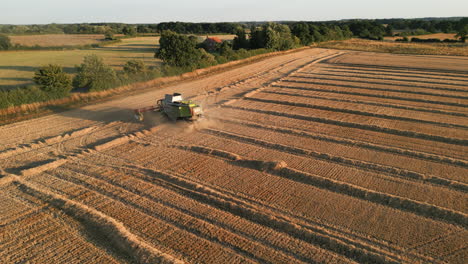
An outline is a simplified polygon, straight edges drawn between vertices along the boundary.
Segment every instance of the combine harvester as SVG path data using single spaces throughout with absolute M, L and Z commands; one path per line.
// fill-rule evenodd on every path
M 193 121 L 198 119 L 203 116 L 202 109 L 200 105 L 192 101 L 188 100 L 183 100 L 181 93 L 174 93 L 172 94 L 166 94 L 164 99 L 158 100 L 155 106 L 151 106 L 138 109 L 134 109 L 135 117 L 138 121 L 144 121 L 144 113 L 152 111 L 155 112 L 160 112 L 164 114 L 172 121 L 180 120 Z

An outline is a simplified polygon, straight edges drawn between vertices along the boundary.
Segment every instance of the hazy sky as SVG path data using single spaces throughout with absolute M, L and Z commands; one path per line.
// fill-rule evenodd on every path
M 208 22 L 231 21 L 247 21 L 306 20 L 310 21 L 343 19 L 348 18 L 403 18 L 428 17 L 468 16 L 468 0 L 462 0 L 268 0 L 235 0 L 231 1 L 219 0 L 166 0 L 162 1 L 158 0 L 1 0 L 1 9 L 0 24 L 67 23 L 92 22 L 155 23 L 169 21 Z

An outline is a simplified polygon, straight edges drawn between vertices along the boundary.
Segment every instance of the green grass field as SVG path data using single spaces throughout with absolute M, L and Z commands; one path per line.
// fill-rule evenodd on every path
M 161 61 L 153 57 L 159 41 L 159 37 L 135 37 L 137 38 L 122 39 L 121 43 L 103 47 L 78 50 L 50 51 L 8 51 L 0 52 L 0 89 L 13 89 L 19 86 L 31 84 L 34 73 L 38 67 L 52 63 L 61 65 L 67 73 L 71 74 L 75 73 L 75 66 L 81 64 L 85 55 L 95 54 L 103 58 L 106 64 L 110 65 L 117 70 L 121 70 L 123 65 L 130 60 L 136 59 L 144 61 L 146 65 L 150 67 L 160 65 Z M 233 39 L 234 35 L 219 35 L 218 37 L 225 40 Z M 207 36 L 201 36 L 202 39 Z
M 75 71 L 75 66 L 81 63 L 84 56 L 91 54 L 95 54 L 102 57 L 106 63 L 118 70 L 122 69 L 122 65 L 126 62 L 133 59 L 143 60 L 149 66 L 156 66 L 162 62 L 154 58 L 154 52 L 159 42 L 159 37 L 138 37 L 140 38 L 123 39 L 121 43 L 99 48 L 95 48 L 80 50 L 48 51 L 14 51 L 0 52 L 0 88 L 7 89 L 14 88 L 20 85 L 32 84 L 32 78 L 36 69 L 41 66 L 52 63 L 61 65 L 67 73 L 73 74 Z

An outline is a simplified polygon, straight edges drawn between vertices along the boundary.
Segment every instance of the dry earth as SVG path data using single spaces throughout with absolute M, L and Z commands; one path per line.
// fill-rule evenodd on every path
M 464 263 L 468 257 L 467 158 L 468 132 L 468 57 L 396 55 L 320 49 L 308 49 L 299 52 L 278 56 L 225 72 L 165 88 L 1 127 L 0 162 L 0 262 L 5 263 L 178 263 L 357 263 Z M 205 108 L 206 119 L 197 123 L 170 123 L 157 115 L 148 115 L 145 124 L 133 122 L 131 109 L 150 105 L 165 94 L 176 91 L 201 102 Z

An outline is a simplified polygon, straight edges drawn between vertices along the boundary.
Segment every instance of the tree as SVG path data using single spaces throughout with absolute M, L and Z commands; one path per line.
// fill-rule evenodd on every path
M 280 50 L 286 50 L 291 49 L 294 45 L 294 41 L 291 34 L 290 28 L 286 25 L 282 25 L 274 23 L 270 23 L 264 27 L 265 37 L 265 48 L 269 49 Z
M 57 95 L 62 96 L 68 94 L 72 88 L 72 82 L 70 77 L 64 73 L 62 68 L 58 65 L 51 64 L 41 67 L 36 71 L 33 78 L 34 82 L 40 86 L 41 90 L 45 91 L 53 95 Z
M 77 74 L 73 80 L 73 86 L 77 88 L 86 88 L 92 91 L 98 91 L 107 89 L 111 88 L 115 85 L 116 81 L 116 74 L 114 70 L 109 66 L 104 64 L 103 59 L 94 54 L 84 57 L 83 63 L 79 66 L 77 66 Z
M 0 34 L 0 50 L 7 50 L 13 47 L 12 46 L 10 39 L 7 35 Z
M 233 57 L 235 53 L 228 42 L 227 41 L 223 41 L 221 45 L 220 44 L 219 53 L 220 55 L 226 57 L 228 59 L 232 58 Z
M 112 30 L 107 30 L 105 34 L 105 40 L 115 40 L 114 34 Z
M 133 36 L 137 34 L 137 31 L 135 27 L 133 26 L 126 26 L 122 29 L 122 33 L 128 36 Z
M 265 37 L 265 32 L 262 28 L 258 28 L 254 26 L 252 26 L 250 32 L 249 46 L 253 49 L 265 48 L 265 41 L 266 35 Z
M 124 72 L 131 75 L 134 74 L 142 73 L 147 71 L 147 68 L 143 61 L 139 60 L 129 60 L 131 61 L 127 61 L 127 62 L 123 67 Z
M 310 45 L 313 41 L 313 36 L 310 34 L 309 25 L 305 23 L 297 23 L 293 25 L 291 31 L 295 36 L 299 38 L 302 45 Z
M 456 36 L 460 38 L 460 41 L 465 42 L 466 42 L 466 38 L 468 34 L 468 18 L 464 18 L 460 20 L 457 26 L 457 34 Z
M 196 47 L 197 45 L 196 38 L 191 38 L 187 36 L 176 33 L 172 31 L 167 30 L 162 32 L 160 40 L 160 46 L 159 50 L 155 53 L 155 57 L 162 59 L 166 63 L 171 66 L 188 67 L 195 67 L 198 63 L 201 56 L 200 51 Z
M 248 49 L 249 47 L 249 42 L 247 39 L 245 31 L 243 28 L 238 28 L 236 31 L 236 37 L 234 37 L 233 42 L 233 49 L 237 50 L 240 49 Z
M 386 36 L 391 36 L 389 37 L 393 36 L 393 29 L 392 25 L 387 25 L 385 28 L 385 32 Z

